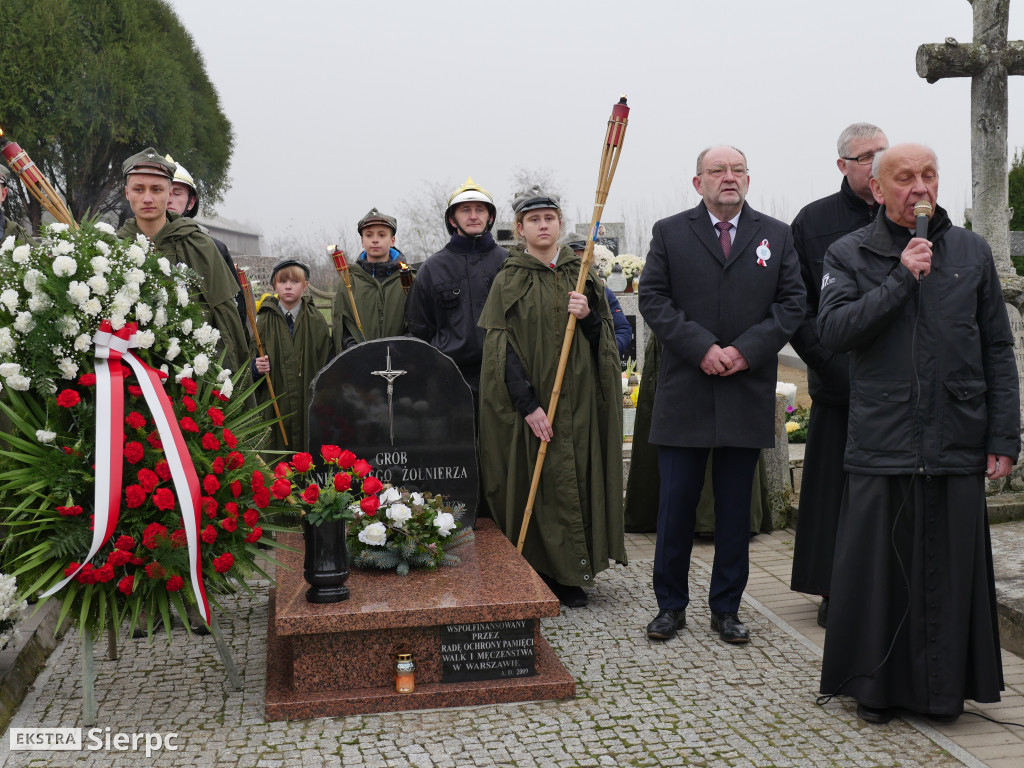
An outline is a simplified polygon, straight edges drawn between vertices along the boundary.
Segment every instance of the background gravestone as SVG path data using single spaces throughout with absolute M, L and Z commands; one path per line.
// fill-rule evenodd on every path
M 343 352 L 318 374 L 311 385 L 309 413 L 309 452 L 318 460 L 322 445 L 338 445 L 373 464 L 373 474 L 383 482 L 414 491 L 440 493 L 468 507 L 461 523 L 468 528 L 475 524 L 479 492 L 474 406 L 471 390 L 453 360 L 422 340 L 409 337 L 392 337 L 362 343 Z

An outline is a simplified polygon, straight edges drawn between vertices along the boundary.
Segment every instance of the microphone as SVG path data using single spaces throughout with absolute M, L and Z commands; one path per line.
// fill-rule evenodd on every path
M 932 206 L 928 200 L 922 199 L 916 203 L 913 210 L 915 218 L 915 237 L 927 239 L 927 234 L 929 218 L 932 212 Z

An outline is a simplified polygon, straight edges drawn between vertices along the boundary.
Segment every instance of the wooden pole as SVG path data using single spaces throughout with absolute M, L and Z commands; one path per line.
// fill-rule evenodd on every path
M 348 264 L 343 251 L 332 246 L 332 255 L 336 268 L 344 283 L 346 288 L 355 321 L 361 337 L 361 341 L 365 341 L 365 334 L 362 327 L 352 287 L 351 277 Z M 403 287 L 407 295 L 409 289 L 405 287 L 403 281 Z
M 584 252 L 576 286 L 576 293 L 582 292 L 593 260 L 593 251 L 604 207 L 621 151 L 628 122 L 628 109 L 624 95 L 613 109 L 612 115 L 609 119 L 602 151 L 596 195 L 589 237 Z M 545 414 L 553 427 L 562 384 L 576 326 L 576 317 L 570 313 L 564 337 L 549 406 Z M 548 442 L 542 441 L 539 448 L 516 550 L 522 553 L 535 501 L 542 469 L 546 455 Z
M 258 332 L 256 318 L 254 298 L 245 272 L 236 268 L 246 307 L 247 316 L 253 331 L 254 340 L 260 357 L 265 356 Z M 266 382 L 285 446 L 289 446 L 287 435 L 283 423 L 280 411 L 269 374 L 265 374 Z
M 3 131 L 0 127 L 0 152 L 28 191 L 37 202 L 59 222 L 66 224 L 73 229 L 78 229 L 78 225 L 64 202 L 25 151 L 18 144 L 3 137 Z

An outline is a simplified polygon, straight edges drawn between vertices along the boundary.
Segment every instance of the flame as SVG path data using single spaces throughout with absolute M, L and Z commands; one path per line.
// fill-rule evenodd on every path
M 409 265 L 407 263 L 400 261 L 400 268 L 403 270 L 407 270 L 409 269 Z
M 0 128 L 0 136 L 3 136 L 4 132 L 1 126 Z

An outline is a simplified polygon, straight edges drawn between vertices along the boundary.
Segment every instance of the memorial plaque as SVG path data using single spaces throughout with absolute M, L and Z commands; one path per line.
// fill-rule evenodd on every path
M 468 624 L 442 625 L 440 634 L 443 683 L 465 682 L 506 678 L 528 677 L 535 675 L 535 650 L 534 646 L 536 619 L 523 619 Z
M 356 345 L 335 358 L 313 379 L 309 409 L 309 453 L 319 460 L 322 445 L 335 445 L 351 451 L 374 466 L 372 473 L 383 482 L 412 491 L 439 493 L 468 507 L 461 523 L 468 528 L 475 524 L 479 493 L 474 404 L 471 390 L 455 363 L 428 343 L 411 337 L 390 337 Z

